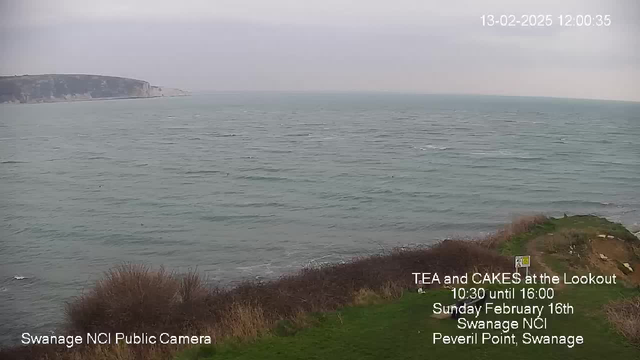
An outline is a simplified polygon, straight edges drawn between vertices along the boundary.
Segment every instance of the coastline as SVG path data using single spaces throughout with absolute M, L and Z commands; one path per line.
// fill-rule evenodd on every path
M 66 336 L 82 336 L 101 333 L 120 336 L 132 352 L 136 348 L 150 350 L 162 334 L 166 334 L 167 344 L 162 343 L 162 358 L 171 359 L 188 345 L 215 346 L 236 337 L 251 342 L 275 331 L 294 331 L 316 325 L 307 317 L 313 313 L 330 314 L 346 307 L 396 303 L 408 291 L 416 288 L 411 273 L 417 270 L 455 274 L 474 272 L 512 272 L 512 258 L 504 255 L 511 253 L 521 253 L 527 239 L 546 237 L 564 243 L 564 238 L 585 231 L 594 239 L 600 239 L 599 233 L 610 234 L 602 238 L 603 244 L 608 241 L 626 241 L 638 247 L 638 239 L 622 226 L 594 216 L 574 216 L 556 219 L 537 216 L 518 220 L 486 238 L 473 240 L 446 240 L 428 247 L 411 249 L 401 249 L 368 257 L 354 259 L 349 263 L 306 268 L 275 280 L 263 281 L 247 281 L 231 289 L 210 288 L 197 273 L 178 274 L 136 265 L 129 265 L 116 268 L 107 273 L 92 289 L 71 301 L 67 307 Z M 90 354 L 96 348 L 81 341 L 75 346 L 55 345 L 28 345 L 1 349 L 0 353 L 9 359 L 37 358 L 53 351 L 61 351 L 60 360 L 79 354 Z M 427 287 L 427 293 L 449 292 L 435 284 Z M 144 334 L 144 339 L 156 339 L 155 343 L 142 341 L 137 343 L 133 334 Z M 277 330 L 283 321 L 292 323 L 290 330 Z M 132 292 L 134 284 L 142 284 L 141 293 Z M 146 294 L 148 300 L 139 304 L 139 294 Z M 630 281 L 626 274 L 619 273 L 623 282 Z M 575 287 L 578 282 L 572 281 L 567 287 Z M 113 343 L 104 339 L 105 346 Z M 114 316 L 118 314 L 129 314 L 124 317 Z M 177 336 L 174 343 L 170 337 Z M 179 341 L 181 335 L 186 343 Z

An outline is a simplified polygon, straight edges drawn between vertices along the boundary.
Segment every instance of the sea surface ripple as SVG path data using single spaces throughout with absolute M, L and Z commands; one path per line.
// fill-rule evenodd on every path
M 640 104 L 634 103 L 538 98 L 388 94 L 356 94 L 216 93 L 190 97 L 0 106 L 0 215 L 2 219 L 0 253 L 0 343 L 17 343 L 20 332 L 45 333 L 54 329 L 62 322 L 64 302 L 86 290 L 108 268 L 125 262 L 142 263 L 179 270 L 196 268 L 214 281 L 230 284 L 240 279 L 275 276 L 312 264 L 339 261 L 397 246 L 431 242 L 451 236 L 474 236 L 495 230 L 515 215 L 542 212 L 552 215 L 592 213 L 631 225 L 640 221 Z

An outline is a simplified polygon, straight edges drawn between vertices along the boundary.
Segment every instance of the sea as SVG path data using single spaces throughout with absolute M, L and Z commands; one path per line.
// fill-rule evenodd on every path
M 196 270 L 213 282 L 226 287 L 245 279 L 268 279 L 309 266 L 337 262 L 398 247 L 429 244 L 445 238 L 475 238 L 496 230 L 517 216 L 543 212 L 548 215 L 597 214 L 632 227 L 640 221 L 640 103 L 549 98 L 381 93 L 203 93 L 185 97 L 36 104 L 7 104 L 0 107 L 0 344 L 19 344 L 20 333 L 45 334 L 56 331 L 64 319 L 64 304 L 91 288 L 107 269 L 126 263 L 140 263 L 177 271 Z

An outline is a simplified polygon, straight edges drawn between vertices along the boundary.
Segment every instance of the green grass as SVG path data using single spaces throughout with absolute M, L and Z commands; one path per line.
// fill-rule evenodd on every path
M 554 228 L 556 232 L 562 229 L 569 229 L 582 231 L 586 233 L 597 234 L 613 235 L 617 238 L 630 242 L 638 242 L 639 240 L 621 224 L 612 222 L 600 217 L 589 215 L 580 215 L 563 218 L 551 219 L 549 222 Z M 567 261 L 562 260 L 552 254 L 545 253 L 542 260 L 552 269 L 559 274 L 565 273 L 570 274 L 574 274 L 575 272 Z M 530 236 L 526 241 L 531 241 L 536 237 L 543 234 L 539 233 L 534 236 Z
M 433 345 L 432 334 L 437 331 L 447 335 L 468 335 L 474 331 L 458 329 L 455 320 L 450 319 L 438 320 L 431 317 L 433 302 L 454 303 L 450 290 L 430 290 L 426 294 L 406 293 L 401 299 L 385 304 L 344 308 L 338 312 L 313 315 L 315 326 L 299 330 L 289 323 L 280 323 L 272 333 L 251 343 L 229 342 L 214 346 L 203 346 L 187 350 L 178 356 L 175 360 L 276 359 L 280 360 L 293 359 L 466 359 L 533 359 L 537 360 L 556 359 L 640 359 L 640 349 L 632 345 L 612 329 L 605 319 L 602 308 L 609 301 L 625 297 L 640 295 L 640 290 L 620 286 L 582 286 L 570 285 L 555 291 L 554 302 L 564 302 L 573 305 L 574 315 L 548 315 L 548 308 L 545 309 L 548 323 L 548 330 L 522 330 L 522 316 L 511 316 L 481 315 L 479 319 L 517 320 L 521 328 L 513 332 L 521 342 L 520 334 L 526 331 L 536 335 L 580 335 L 584 337 L 584 344 L 569 348 L 564 345 L 468 345 Z M 563 228 L 592 229 L 630 241 L 639 241 L 622 226 L 594 216 L 575 216 L 564 218 L 552 219 L 529 232 L 515 237 L 500 248 L 501 253 L 508 255 L 525 254 L 527 243 L 537 237 Z M 549 300 L 529 300 L 518 299 L 508 301 L 509 305 L 526 304 L 547 305 Z M 566 264 L 550 262 L 549 266 L 559 273 L 565 272 Z M 484 331 L 499 334 L 500 330 L 477 330 L 480 334 Z M 492 285 L 491 289 L 501 289 Z M 503 300 L 488 300 L 498 302 Z
M 205 346 L 185 352 L 178 359 L 183 360 L 202 359 L 337 359 L 468 359 L 471 353 L 474 359 L 511 359 L 516 350 L 520 359 L 602 359 L 610 357 L 625 359 L 637 359 L 640 355 L 640 350 L 627 343 L 623 338 L 610 329 L 601 313 L 601 305 L 613 299 L 637 294 L 637 291 L 616 286 L 607 288 L 586 286 L 575 287 L 568 291 L 557 292 L 557 302 L 570 302 L 576 312 L 572 315 L 548 316 L 548 331 L 533 329 L 532 334 L 582 335 L 586 343 L 570 349 L 563 345 L 531 345 L 514 347 L 510 345 L 432 345 L 432 332 L 439 332 L 451 335 L 467 335 L 471 331 L 457 329 L 455 321 L 450 319 L 440 320 L 431 318 L 433 302 L 451 303 L 451 292 L 442 290 L 429 292 L 423 295 L 408 293 L 394 303 L 372 306 L 347 308 L 337 313 L 326 314 L 325 320 L 312 328 L 303 329 L 290 336 L 273 336 L 262 338 L 251 344 L 228 343 L 218 346 Z M 513 319 L 521 321 L 521 316 L 481 317 L 487 319 Z M 524 303 L 520 300 L 509 302 L 513 304 Z M 547 304 L 548 302 L 539 301 L 529 303 Z M 523 333 L 521 328 L 515 334 Z
M 603 218 L 591 215 L 577 215 L 568 217 L 552 218 L 544 224 L 535 226 L 531 231 L 517 235 L 500 246 L 500 252 L 505 255 L 515 256 L 516 255 L 526 255 L 526 246 L 529 241 L 539 236 L 566 228 L 589 231 L 610 235 L 628 241 L 638 241 L 638 239 L 622 225 L 618 223 L 611 222 Z
M 592 230 L 602 234 L 612 235 L 620 239 L 628 241 L 639 241 L 628 229 L 626 229 L 623 225 L 609 221 L 603 218 L 591 215 L 577 215 L 564 218 L 551 219 L 550 222 L 557 228 L 569 228 L 581 230 Z
M 521 255 L 526 255 L 528 252 L 526 248 L 527 244 L 532 240 L 543 235 L 559 231 L 563 229 L 571 229 L 600 234 L 612 235 L 618 238 L 626 241 L 635 242 L 640 241 L 635 236 L 622 225 L 597 216 L 589 215 L 578 215 L 558 218 L 551 218 L 545 223 L 534 227 L 531 231 L 514 236 L 511 240 L 501 245 L 499 250 L 502 254 L 510 256 Z M 574 272 L 568 264 L 548 254 L 543 254 L 543 261 L 552 269 L 560 274 L 564 273 L 573 274 Z
M 559 225 L 553 219 L 543 224 L 535 226 L 531 231 L 517 235 L 511 238 L 510 241 L 506 242 L 500 246 L 499 250 L 501 254 L 513 256 L 520 255 L 527 255 L 526 246 L 529 240 L 534 238 L 556 230 Z

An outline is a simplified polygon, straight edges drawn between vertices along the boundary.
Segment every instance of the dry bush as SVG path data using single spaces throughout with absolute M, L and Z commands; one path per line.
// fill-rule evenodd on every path
M 86 359 L 99 360 L 136 360 L 135 355 L 127 345 L 98 345 L 96 346 L 88 347 L 82 352 L 77 352 L 67 358 L 62 358 L 66 360 L 82 360 Z
M 544 239 L 544 245 L 546 252 L 551 253 L 575 251 L 582 251 L 587 244 L 588 244 L 590 232 L 581 230 L 567 229 L 563 229 L 549 236 Z
M 291 320 L 295 327 L 300 328 L 306 328 L 316 323 L 318 321 L 316 321 L 309 316 L 309 314 L 302 311 L 300 311 L 294 315 Z
M 127 264 L 117 267 L 107 272 L 104 278 L 98 281 L 92 290 L 67 304 L 66 311 L 68 326 L 71 333 L 108 332 L 108 333 L 123 332 L 127 333 L 138 332 L 160 333 L 173 331 L 181 333 L 185 330 L 200 328 L 205 320 L 210 319 L 210 312 L 206 304 L 209 291 L 195 272 L 191 272 L 182 277 L 166 271 L 163 267 L 153 272 L 148 266 Z
M 113 345 L 81 345 L 68 349 L 63 346 L 46 345 L 32 346 L 23 346 L 6 349 L 0 349 L 0 359 L 29 360 L 41 359 L 44 360 L 150 360 L 172 360 L 177 352 L 183 349 L 184 346 L 169 345 L 129 346 L 125 344 Z
M 204 298 L 208 295 L 209 291 L 205 286 L 203 280 L 199 274 L 194 270 L 192 270 L 185 274 L 182 278 L 180 284 L 179 291 L 180 299 L 182 303 L 189 303 L 200 300 Z
M 294 327 L 312 323 L 311 319 L 304 315 L 312 312 L 333 311 L 347 305 L 364 301 L 363 298 L 390 299 L 399 297 L 404 290 L 415 288 L 413 272 L 434 272 L 451 275 L 461 275 L 471 271 L 484 272 L 498 272 L 511 271 L 511 260 L 473 242 L 458 240 L 446 240 L 430 247 L 394 250 L 385 254 L 358 258 L 346 263 L 307 268 L 271 281 L 247 281 L 231 289 L 207 288 L 195 271 L 180 277 L 161 268 L 155 272 L 146 266 L 132 265 L 120 266 L 106 273 L 89 292 L 78 297 L 67 306 L 67 328 L 69 334 L 84 334 L 88 332 L 102 332 L 145 333 L 155 336 L 163 331 L 173 335 L 210 334 L 214 343 L 226 338 L 253 339 L 267 332 L 279 322 L 286 321 Z M 38 347 L 20 347 L 0 352 L 0 357 L 10 359 L 59 359 L 72 360 L 80 358 L 103 359 L 169 359 L 178 347 L 164 346 L 97 347 L 92 345 L 65 351 L 58 357 L 35 353 Z M 41 351 L 52 352 L 51 347 Z
M 141 346 L 121 344 L 117 345 L 104 345 L 86 346 L 79 350 L 71 353 L 61 353 L 56 357 L 47 360 L 137 360 L 141 359 L 148 360 L 172 360 L 177 352 L 183 349 L 185 346 L 169 345 L 155 345 Z
M 173 274 L 167 272 L 162 268 L 158 271 L 152 272 L 148 267 L 140 265 L 123 265 L 107 272 L 104 278 L 98 281 L 93 289 L 67 305 L 67 315 L 72 329 L 82 333 L 101 331 L 105 332 L 136 331 L 161 325 L 170 316 L 169 312 L 178 300 L 178 291 L 180 287 L 180 283 Z
M 244 301 L 258 305 L 263 309 L 268 320 L 273 321 L 289 318 L 300 311 L 306 312 L 327 311 L 335 310 L 353 301 L 353 295 L 362 289 L 368 289 L 383 296 L 397 295 L 400 289 L 411 289 L 415 287 L 413 272 L 438 272 L 444 274 L 461 275 L 476 268 L 480 271 L 511 271 L 511 261 L 490 250 L 481 247 L 471 242 L 448 240 L 431 247 L 407 250 L 395 250 L 385 255 L 378 255 L 356 259 L 351 262 L 304 269 L 295 274 L 282 277 L 275 281 L 260 283 L 245 283 L 230 291 L 226 296 L 230 295 L 235 301 Z
M 548 217 L 542 214 L 538 214 L 534 215 L 522 216 L 513 220 L 511 224 L 509 224 L 497 232 L 488 236 L 480 241 L 479 242 L 481 245 L 489 248 L 496 248 L 508 241 L 514 236 L 531 231 L 538 225 L 540 225 L 548 221 Z
M 611 322 L 618 332 L 631 342 L 640 345 L 640 296 L 616 301 L 609 304 L 605 307 L 608 320 Z
M 401 286 L 395 282 L 391 281 L 387 281 L 383 286 L 380 291 L 383 298 L 389 300 L 399 298 L 401 297 L 405 289 Z
M 233 303 L 227 312 L 225 317 L 222 322 L 223 326 L 228 332 L 226 335 L 231 337 L 243 339 L 255 339 L 269 329 L 273 323 L 269 323 L 265 317 L 264 311 L 258 306 L 254 306 L 249 304 L 237 303 Z
M 369 305 L 380 304 L 385 300 L 377 293 L 372 290 L 363 288 L 355 292 L 354 297 L 353 304 L 357 306 Z
M 0 359 L 22 360 L 43 359 L 58 359 L 62 356 L 71 356 L 71 351 L 65 348 L 46 345 L 32 345 L 30 346 L 18 346 L 6 348 L 0 348 Z
M 371 305 L 383 303 L 389 300 L 400 298 L 406 289 L 395 282 L 391 281 L 387 281 L 382 287 L 376 291 L 366 288 L 358 289 L 353 295 L 353 304 L 358 306 L 365 305 Z

